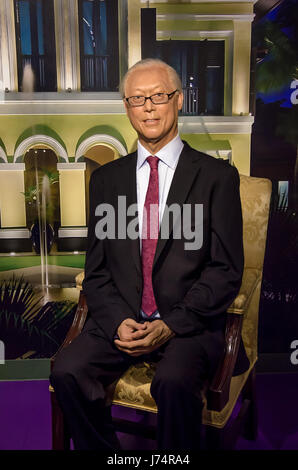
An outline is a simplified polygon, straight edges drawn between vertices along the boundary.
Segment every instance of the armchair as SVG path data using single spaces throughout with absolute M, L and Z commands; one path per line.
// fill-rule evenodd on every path
M 271 180 L 240 175 L 240 190 L 243 218 L 243 235 L 245 264 L 241 287 L 238 295 L 228 310 L 228 314 L 225 335 L 226 345 L 220 365 L 211 383 L 206 385 L 204 396 L 203 424 L 206 428 L 206 448 L 233 448 L 237 437 L 241 433 L 248 439 L 255 439 L 257 431 L 257 420 L 255 386 L 255 366 L 257 359 L 258 314 L 267 231 L 271 190 Z M 147 412 L 156 413 L 157 407 L 150 393 L 150 386 L 154 373 L 154 364 L 143 362 L 129 368 L 118 381 L 107 389 L 108 400 L 113 404 Z M 56 399 L 54 389 L 50 386 L 52 409 L 52 427 L 53 449 L 69 449 L 70 442 L 63 416 Z M 77 287 L 81 290 L 77 310 L 71 327 L 61 347 L 66 347 L 81 331 L 87 317 L 87 306 L 85 296 L 82 290 L 83 272 L 76 277 Z M 152 438 L 155 436 L 155 427 L 143 423 L 114 418 L 114 423 L 117 431 L 126 432 Z M 241 334 L 249 362 L 249 369 L 241 375 L 232 376 L 237 357 Z M 231 415 L 239 398 L 241 402 L 237 416 Z M 51 360 L 53 365 L 56 355 Z

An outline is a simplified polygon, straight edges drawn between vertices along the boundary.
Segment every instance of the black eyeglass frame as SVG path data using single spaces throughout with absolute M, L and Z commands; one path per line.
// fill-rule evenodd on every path
M 144 106 L 146 102 L 146 100 L 150 99 L 151 102 L 156 105 L 165 104 L 169 102 L 170 100 L 178 90 L 179 89 L 177 89 L 170 93 L 156 93 L 152 95 L 147 97 L 145 96 L 140 96 L 136 95 L 128 97 L 125 97 L 126 102 L 128 103 L 130 107 L 137 107 Z M 158 103 L 154 103 L 154 102 L 152 99 L 154 96 L 161 95 L 161 94 L 167 96 L 167 101 L 162 102 Z M 134 98 L 135 97 L 144 98 L 144 102 L 141 104 L 133 104 L 133 105 L 128 101 L 132 98 Z

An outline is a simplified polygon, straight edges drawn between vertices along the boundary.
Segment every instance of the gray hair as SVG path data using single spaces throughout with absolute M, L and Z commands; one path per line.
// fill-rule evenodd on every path
M 136 70 L 140 68 L 149 68 L 153 66 L 157 66 L 162 67 L 167 71 L 169 79 L 171 80 L 175 88 L 181 91 L 182 89 L 182 85 L 181 80 L 178 74 L 175 69 L 165 62 L 159 59 L 152 58 L 148 58 L 139 61 L 129 68 L 122 79 L 119 86 L 119 90 L 123 98 L 125 95 L 125 87 L 127 80 L 132 73 Z

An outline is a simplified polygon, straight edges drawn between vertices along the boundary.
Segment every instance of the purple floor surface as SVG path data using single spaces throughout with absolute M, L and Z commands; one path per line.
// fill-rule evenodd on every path
M 42 380 L 33 381 L 0 381 L 0 450 L 51 450 L 51 418 L 50 401 L 48 387 L 48 381 Z M 259 420 L 258 439 L 253 442 L 239 438 L 236 449 L 251 450 L 298 450 L 298 406 L 297 402 L 298 374 L 259 374 L 257 378 L 257 391 Z M 124 450 L 155 449 L 155 441 L 143 440 L 137 437 L 120 434 L 119 435 Z

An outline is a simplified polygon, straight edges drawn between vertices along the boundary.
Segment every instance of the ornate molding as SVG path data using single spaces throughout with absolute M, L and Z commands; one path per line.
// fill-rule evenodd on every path
M 81 143 L 76 151 L 75 160 L 76 161 L 87 152 L 89 148 L 97 144 L 106 144 L 110 145 L 118 151 L 121 156 L 127 155 L 127 151 L 123 145 L 119 140 L 112 136 L 105 134 L 96 134 L 89 137 L 82 142 Z
M 20 157 L 22 157 L 28 148 L 36 144 L 44 144 L 48 146 L 53 149 L 57 156 L 64 160 L 66 162 L 68 162 L 68 156 L 66 151 L 62 145 L 58 141 L 52 137 L 46 135 L 38 134 L 29 137 L 22 141 L 17 148 L 14 155 L 14 163 L 16 163 Z
M 7 156 L 3 148 L 1 146 L 0 149 L 0 160 L 4 160 L 5 163 L 9 163 L 8 162 Z

